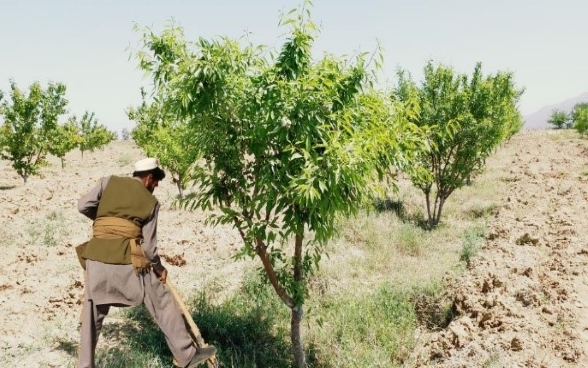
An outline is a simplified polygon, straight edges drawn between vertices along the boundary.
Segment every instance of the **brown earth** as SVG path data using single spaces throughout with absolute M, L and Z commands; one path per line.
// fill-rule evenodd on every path
M 486 245 L 463 274 L 446 276 L 449 287 L 446 296 L 455 302 L 457 316 L 448 327 L 439 331 L 419 331 L 417 348 L 409 366 L 461 367 L 588 367 L 588 244 L 586 207 L 588 196 L 588 143 L 571 134 L 546 131 L 521 132 L 498 151 L 487 164 L 502 171 L 500 178 L 510 189 L 496 200 L 498 210 L 488 229 Z M 115 142 L 100 152 L 86 153 L 83 160 L 79 152 L 72 152 L 66 156 L 66 168 L 61 169 L 58 159 L 50 158 L 51 165 L 42 170 L 42 178 L 32 177 L 26 185 L 5 160 L 0 162 L 0 284 L 0 367 L 74 367 L 83 284 L 83 275 L 75 257 L 73 246 L 87 239 L 90 233 L 90 222 L 76 211 L 76 200 L 94 185 L 100 177 L 111 174 L 126 175 L 132 170 L 132 163 L 143 156 L 130 142 Z M 155 192 L 163 205 L 159 231 L 160 251 L 167 261 L 170 275 L 180 292 L 186 295 L 205 288 L 221 298 L 235 290 L 250 263 L 246 261 L 235 262 L 232 257 L 241 244 L 234 230 L 222 227 L 212 228 L 204 224 L 205 214 L 200 212 L 187 213 L 171 208 L 177 189 L 166 179 Z M 117 318 L 115 312 L 106 322 Z
M 558 133 L 551 131 L 522 132 L 514 137 L 488 164 L 502 166 L 503 176 L 499 179 L 508 183 L 508 191 L 500 200 L 500 208 L 490 226 L 482 252 L 472 262 L 464 274 L 448 278 L 449 289 L 446 295 L 454 301 L 458 316 L 442 331 L 422 333 L 417 351 L 417 366 L 452 367 L 588 367 L 588 217 L 586 213 L 588 198 L 588 143 L 569 133 Z
M 130 175 L 134 162 L 144 156 L 131 142 L 115 142 L 101 151 L 85 154 L 83 160 L 79 151 L 69 153 L 66 157 L 66 166 L 63 170 L 58 159 L 50 157 L 50 166 L 42 169 L 42 177 L 30 177 L 26 185 L 6 161 L 0 161 L 0 248 L 3 253 L 0 259 L 0 367 L 74 367 L 76 360 L 73 355 L 78 342 L 78 323 L 83 292 L 83 273 L 75 257 L 74 246 L 86 240 L 91 233 L 91 221 L 78 213 L 76 208 L 78 198 L 93 187 L 103 175 Z M 232 292 L 239 284 L 247 262 L 235 262 L 232 258 L 241 243 L 234 231 L 222 227 L 212 228 L 204 224 L 205 215 L 202 211 L 188 212 L 173 209 L 172 205 L 177 192 L 175 185 L 167 177 L 154 192 L 162 204 L 158 233 L 160 250 L 171 279 L 180 293 L 190 295 L 204 288 L 216 298 Z M 111 312 L 105 323 L 116 322 L 116 312 Z M 109 343 L 102 338 L 100 344 Z

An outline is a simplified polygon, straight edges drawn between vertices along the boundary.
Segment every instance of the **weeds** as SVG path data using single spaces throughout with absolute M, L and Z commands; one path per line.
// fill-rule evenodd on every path
M 418 302 L 424 296 L 435 300 L 438 290 L 433 289 L 425 290 L 419 289 L 401 290 L 391 285 L 385 285 L 360 299 L 351 294 L 346 297 L 332 296 L 321 301 L 318 307 L 320 316 L 308 317 L 317 321 L 309 329 L 310 340 L 309 361 L 313 367 L 329 368 L 334 367 L 385 367 L 400 366 L 406 362 L 414 344 L 414 330 L 418 324 L 422 323 L 421 318 L 431 320 L 442 318 L 438 316 L 426 317 L 428 311 L 418 307 L 424 304 Z M 438 324 L 447 323 L 446 319 L 453 317 L 448 308 L 442 307 L 438 313 L 443 314 L 443 322 L 434 322 Z
M 289 330 L 289 310 L 278 298 L 270 287 L 262 284 L 257 274 L 251 274 L 243 283 L 241 291 L 220 305 L 213 305 L 206 292 L 201 293 L 192 301 L 195 308 L 193 316 L 207 342 L 213 344 L 217 347 L 219 360 L 222 367 L 291 367 L 290 355 Z
M 117 162 L 120 167 L 124 167 L 132 163 L 133 160 L 130 156 L 126 155 L 122 155 L 124 156 L 120 156 L 117 160 Z
M 44 219 L 36 219 L 31 222 L 27 228 L 27 234 L 29 238 L 29 242 L 34 244 L 39 243 L 47 247 L 54 247 L 68 235 L 68 234 L 64 225 L 65 219 L 64 215 L 60 212 L 56 211 L 51 211 L 46 215 Z
M 401 253 L 413 256 L 417 256 L 421 255 L 424 247 L 424 239 L 427 233 L 422 229 L 411 224 L 401 224 L 397 237 L 396 247 Z
M 460 260 L 465 262 L 469 268 L 471 261 L 478 253 L 481 249 L 482 243 L 484 239 L 485 233 L 485 229 L 480 226 L 475 226 L 475 227 L 468 229 L 463 237 L 462 243 L 462 247 L 460 255 Z

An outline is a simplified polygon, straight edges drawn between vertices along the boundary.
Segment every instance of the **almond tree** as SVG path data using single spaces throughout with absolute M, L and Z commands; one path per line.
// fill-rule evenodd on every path
M 398 84 L 391 98 L 400 101 L 416 101 L 417 117 L 410 119 L 425 132 L 427 145 L 431 149 L 419 156 L 410 172 L 413 184 L 424 192 L 428 218 L 427 225 L 430 229 L 439 223 L 444 205 L 448 197 L 457 189 L 467 184 L 470 178 L 482 170 L 486 159 L 500 143 L 517 132 L 522 127 L 522 119 L 516 105 L 523 91 L 515 88 L 512 73 L 499 72 L 495 75 L 483 76 L 480 63 L 477 64 L 471 77 L 456 73 L 451 67 L 440 65 L 436 66 L 430 61 L 424 68 L 424 79 L 419 87 L 406 72 L 400 71 Z
M 55 125 L 55 128 L 48 132 L 48 152 L 56 157 L 60 158 L 62 169 L 65 165 L 65 154 L 66 154 L 80 145 L 80 137 L 78 134 L 78 128 L 73 120 L 71 119 L 64 124 Z
M 66 112 L 65 108 L 67 101 L 64 96 L 66 89 L 65 85 L 60 83 L 49 83 L 45 90 L 37 81 L 29 87 L 28 93 L 20 89 L 15 82 L 11 81 L 10 101 L 4 101 L 0 107 L 0 114 L 5 119 L 0 129 L 0 157 L 12 161 L 12 166 L 23 179 L 25 184 L 29 176 L 38 174 L 39 169 L 46 164 L 46 156 L 49 146 L 50 133 L 56 129 L 59 117 Z
M 548 123 L 552 125 L 557 129 L 561 129 L 567 126 L 570 119 L 570 116 L 563 111 L 562 110 L 554 109 L 551 114 L 550 119 L 549 117 Z
M 143 149 L 148 156 L 157 157 L 161 165 L 169 171 L 178 190 L 180 199 L 184 199 L 184 191 L 189 181 L 189 170 L 198 159 L 199 149 L 193 144 L 190 130 L 185 121 L 174 120 L 163 104 L 163 100 L 154 101 L 150 103 L 146 101 L 146 94 L 142 91 L 143 103 L 136 108 L 130 108 L 127 112 L 129 119 L 136 122 L 137 126 L 131 132 L 133 139 L 139 147 Z
M 301 329 L 304 301 L 307 294 L 307 278 L 318 266 L 324 251 L 322 246 L 335 234 L 337 217 L 353 215 L 369 197 L 383 163 L 402 162 L 402 149 L 417 144 L 418 137 L 407 129 L 412 125 L 395 113 L 392 103 L 371 88 L 374 78 L 367 69 L 363 54 L 352 60 L 343 60 L 327 54 L 317 61 L 312 60 L 311 47 L 316 33 L 314 25 L 308 19 L 308 11 L 303 9 L 283 21 L 290 29 L 290 35 L 275 58 L 268 58 L 264 49 L 226 38 L 200 39 L 193 43 L 185 42 L 181 28 L 171 25 L 158 36 L 149 30 L 144 33 L 144 49 L 138 53 L 140 65 L 153 78 L 155 99 L 162 102 L 177 121 L 186 121 L 193 147 L 199 151 L 203 163 L 192 167 L 191 176 L 198 188 L 194 200 L 185 202 L 188 208 L 210 209 L 217 206 L 223 213 L 209 217 L 212 223 L 232 224 L 244 241 L 240 256 L 258 257 L 268 280 L 285 306 L 291 310 L 291 337 L 294 366 L 306 367 Z
M 93 152 L 94 150 L 102 147 L 113 141 L 115 138 L 115 134 L 107 129 L 104 125 L 98 123 L 94 113 L 86 111 L 79 121 L 76 116 L 73 116 L 70 121 L 77 127 L 79 137 L 77 146 L 80 150 L 83 158 L 84 152 L 87 151 Z
M 573 109 L 570 115 L 570 119 L 572 123 L 573 128 L 577 130 L 580 135 L 583 136 L 588 132 L 588 102 L 582 102 L 576 104 Z

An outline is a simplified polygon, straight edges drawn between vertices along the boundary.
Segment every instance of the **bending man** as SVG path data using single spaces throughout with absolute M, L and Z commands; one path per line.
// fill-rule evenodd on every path
M 95 368 L 95 351 L 102 324 L 111 306 L 122 307 L 144 304 L 164 334 L 168 345 L 177 363 L 182 367 L 196 367 L 217 353 L 213 345 L 198 349 L 194 346 L 179 309 L 172 296 L 164 286 L 167 276 L 167 271 L 161 262 L 157 248 L 157 228 L 159 204 L 153 192 L 165 175 L 155 158 L 147 158 L 136 162 L 132 178 L 112 176 L 103 178 L 95 187 L 78 201 L 78 211 L 93 220 L 93 238 L 83 247 L 77 249 L 81 264 L 85 269 L 85 291 L 82 315 L 81 342 L 78 368 Z

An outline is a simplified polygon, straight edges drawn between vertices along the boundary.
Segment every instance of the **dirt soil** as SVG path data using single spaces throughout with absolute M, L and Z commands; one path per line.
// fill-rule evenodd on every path
M 545 131 L 521 132 L 498 151 L 488 164 L 501 168 L 502 176 L 498 179 L 507 184 L 509 190 L 496 200 L 498 210 L 490 225 L 485 246 L 463 274 L 446 277 L 450 287 L 446 296 L 455 302 L 457 316 L 446 329 L 438 331 L 421 331 L 417 334 L 419 343 L 412 360 L 415 366 L 453 367 L 588 367 L 588 217 L 585 212 L 588 201 L 588 142 L 573 136 Z M 66 168 L 62 169 L 58 159 L 50 158 L 51 166 L 42 169 L 42 178 L 32 177 L 26 185 L 5 160 L 0 162 L 0 289 L 0 367 L 74 367 L 83 289 L 83 275 L 75 256 L 74 246 L 90 236 L 91 222 L 76 211 L 77 199 L 88 190 L 103 176 L 111 174 L 128 175 L 134 162 L 143 156 L 130 142 L 115 142 L 102 151 L 91 153 L 72 152 L 66 156 Z M 234 230 L 222 227 L 212 228 L 204 223 L 205 215 L 200 211 L 189 213 L 172 209 L 172 202 L 177 190 L 171 180 L 166 180 L 154 192 L 163 204 L 159 229 L 160 249 L 174 282 L 181 293 L 189 295 L 205 288 L 221 298 L 235 290 L 250 263 L 246 261 L 235 262 L 232 257 L 241 244 Z M 105 321 L 116 320 L 116 312 Z
M 77 199 L 95 185 L 101 177 L 112 174 L 128 176 L 132 172 L 134 162 L 144 157 L 132 142 L 118 141 L 101 151 L 85 153 L 83 159 L 79 151 L 71 152 L 66 156 L 66 165 L 63 170 L 58 159 L 50 157 L 50 166 L 42 169 L 42 177 L 31 177 L 25 185 L 7 161 L 0 161 L 0 248 L 3 253 L 0 259 L 0 367 L 75 367 L 75 351 L 79 340 L 78 327 L 83 291 L 83 272 L 76 258 L 74 246 L 87 240 L 91 233 L 91 221 L 77 212 Z M 206 214 L 201 211 L 189 212 L 173 209 L 172 204 L 177 193 L 176 185 L 166 178 L 154 192 L 162 204 L 159 221 L 158 234 L 160 253 L 169 272 L 169 276 L 180 293 L 186 297 L 205 289 L 211 296 L 220 300 L 239 286 L 247 261 L 235 262 L 232 258 L 241 243 L 233 229 L 221 227 L 212 228 L 204 223 Z M 105 324 L 117 322 L 116 307 L 105 320 Z M 98 348 L 102 348 L 109 342 L 101 338 Z
M 500 165 L 504 175 L 498 179 L 507 182 L 508 190 L 499 201 L 500 207 L 490 226 L 484 248 L 463 275 L 447 278 L 450 285 L 447 295 L 454 301 L 458 316 L 442 331 L 422 333 L 417 351 L 418 366 L 451 367 L 588 367 L 588 218 L 587 214 L 588 194 L 588 143 L 569 134 L 563 134 L 550 131 L 522 132 L 516 136 L 491 159 L 490 165 Z

